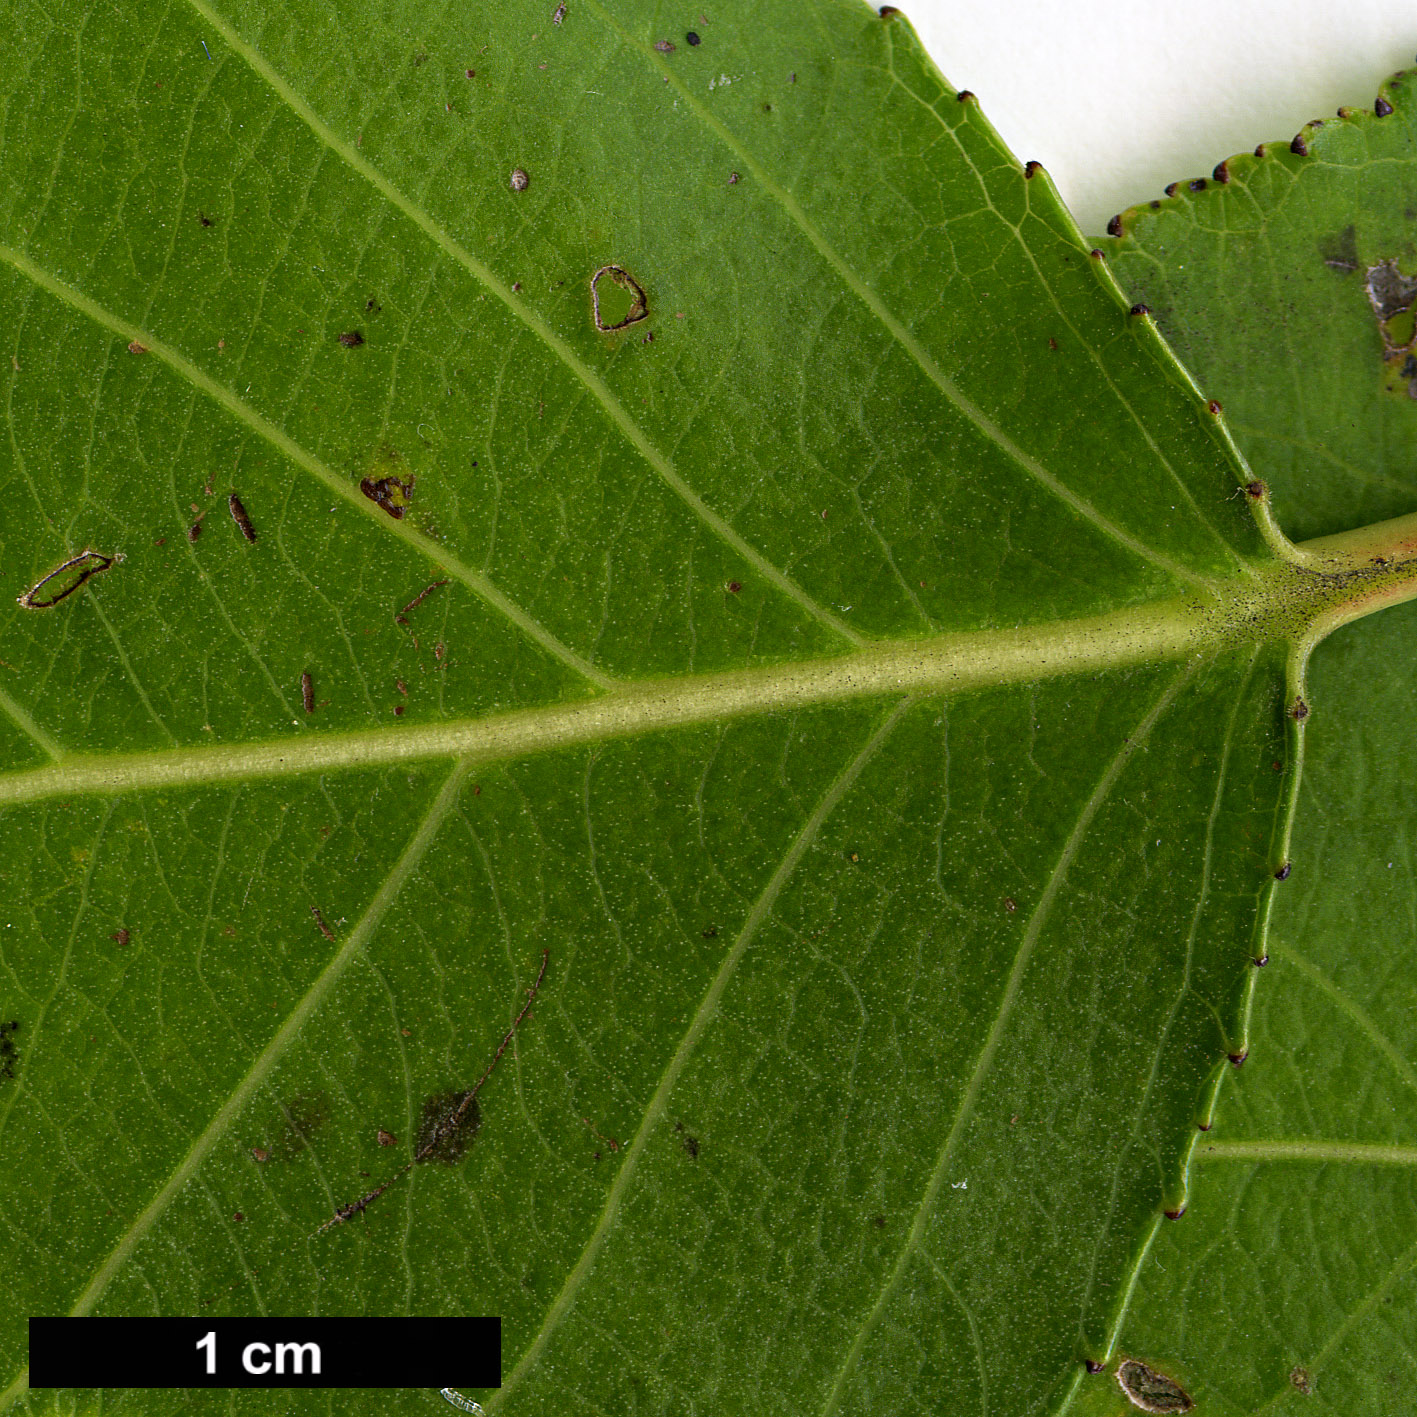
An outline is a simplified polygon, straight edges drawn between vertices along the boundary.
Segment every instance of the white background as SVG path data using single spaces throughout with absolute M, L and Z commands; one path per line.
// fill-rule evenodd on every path
M 1208 175 L 1217 161 L 1266 140 L 1290 139 L 1309 119 L 1332 116 L 1339 104 L 1370 108 L 1380 82 L 1417 54 L 1417 0 L 896 0 L 951 84 L 976 92 L 984 112 L 1020 160 L 1041 160 L 1087 234 L 1100 234 L 1111 213 L 1160 194 L 1168 182 Z

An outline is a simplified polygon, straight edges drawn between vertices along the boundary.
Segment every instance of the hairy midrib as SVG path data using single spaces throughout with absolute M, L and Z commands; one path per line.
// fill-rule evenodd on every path
M 440 723 L 303 735 L 286 739 L 107 755 L 69 755 L 48 766 L 0 774 L 0 805 L 85 793 L 108 793 L 396 764 L 445 757 L 489 761 L 763 713 L 784 712 L 881 695 L 952 695 L 999 686 L 1201 656 L 1235 645 L 1280 638 L 1303 642 L 1355 616 L 1417 594 L 1417 558 L 1407 546 L 1417 532 L 1417 517 L 1316 543 L 1337 569 L 1327 574 L 1277 563 L 1258 578 L 1237 579 L 1226 595 L 1183 597 L 1099 615 L 1017 629 L 956 633 L 908 642 L 888 642 L 843 656 L 719 673 L 631 683 L 591 699 Z M 1402 544 L 1405 555 L 1372 560 L 1375 534 L 1384 546 Z M 1350 540 L 1364 552 L 1361 568 L 1344 552 Z

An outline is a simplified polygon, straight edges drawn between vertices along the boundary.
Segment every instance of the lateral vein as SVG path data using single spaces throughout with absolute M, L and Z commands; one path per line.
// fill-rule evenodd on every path
M 255 411 L 176 350 L 151 333 L 119 317 L 12 248 L 0 245 L 0 258 L 50 294 L 121 338 L 138 343 L 259 435 L 355 510 L 372 520 L 385 534 L 393 535 L 442 568 L 484 600 L 555 657 L 601 689 L 614 688 L 615 682 L 555 637 L 481 573 L 439 548 L 432 548 L 415 530 L 389 518 L 344 478 L 273 423 Z
M 259 1087 L 264 1084 L 287 1049 L 353 960 L 361 954 L 409 878 L 417 869 L 440 827 L 455 807 L 468 763 L 456 763 L 411 839 L 352 930 L 264 1048 L 158 1192 L 128 1228 L 69 1311 L 72 1317 L 90 1313 L 115 1274 L 193 1175 Z
M 754 178 L 782 208 L 820 256 L 855 297 L 861 301 L 935 387 L 972 425 L 1022 470 L 1083 519 L 1134 554 L 1193 587 L 1208 588 L 1210 581 L 1128 533 L 1060 480 L 1040 460 L 1024 450 L 940 368 L 923 345 L 823 236 L 788 190 L 781 186 L 720 119 L 710 112 L 671 66 L 651 54 L 649 60 L 699 118 L 752 174 Z M 596 0 L 584 0 L 629 48 L 642 52 L 646 47 L 633 41 Z
M 578 1290 L 594 1266 L 657 1122 L 663 1117 L 671 1093 L 695 1048 L 715 1017 L 723 995 L 739 963 L 823 825 L 882 746 L 912 702 L 909 698 L 899 703 L 827 789 L 789 847 L 745 919 L 742 929 L 725 957 L 661 1077 L 607 1195 L 598 1223 L 547 1312 L 543 1325 L 489 1405 L 494 1410 L 539 1357 L 557 1324 L 574 1302 Z
M 858 632 L 815 600 L 734 529 L 729 522 L 706 503 L 637 424 L 609 387 L 539 315 L 515 298 L 506 284 L 485 264 L 450 236 L 432 217 L 347 142 L 340 138 L 277 70 L 204 0 L 187 0 L 190 5 L 217 30 L 225 44 L 256 72 L 324 145 L 377 190 L 441 250 L 499 300 L 512 315 L 538 337 L 594 397 L 622 435 L 691 512 L 773 586 L 796 602 L 804 611 L 854 646 L 867 642 Z
M 995 1015 L 937 1157 L 909 1233 L 892 1270 L 863 1321 L 829 1392 L 821 1417 L 830 1417 L 840 1406 L 847 1383 L 874 1328 L 904 1276 L 907 1265 L 920 1246 L 931 1214 L 946 1181 L 949 1162 L 999 1047 L 1033 953 L 1074 860 L 1096 816 L 1125 767 L 1146 744 L 1152 728 L 1190 680 L 1193 669 L 1180 673 L 1157 699 L 1113 759 L 1082 808 L 1030 918 L 1016 954 Z

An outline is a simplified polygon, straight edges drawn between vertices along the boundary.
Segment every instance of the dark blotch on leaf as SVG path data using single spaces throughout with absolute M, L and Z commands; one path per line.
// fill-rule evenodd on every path
M 322 1091 L 297 1094 L 281 1107 L 277 1134 L 269 1149 L 269 1156 L 278 1161 L 290 1161 L 311 1143 L 315 1134 L 330 1118 L 331 1106 L 328 1094 Z
M 686 42 L 691 46 L 696 47 L 701 44 L 701 38 L 697 33 L 691 31 L 686 34 Z
M 1246 484 L 1245 491 L 1248 497 L 1257 501 L 1261 499 L 1266 495 L 1267 489 L 1266 485 L 1263 481 L 1256 479 Z
M 1110 218 L 1107 224 L 1106 229 L 1107 234 L 1114 237 L 1120 237 L 1123 233 L 1123 224 L 1121 214 L 1117 214 Z
M 257 539 L 256 534 L 245 508 L 239 497 L 233 492 L 228 499 L 229 512 L 245 539 L 250 543 L 254 543 Z
M 957 101 L 962 103 L 975 101 L 976 97 L 972 91 L 966 90 L 960 90 L 957 95 Z
M 451 1091 L 429 1096 L 423 1103 L 415 1150 L 419 1161 L 434 1161 L 450 1166 L 458 1164 L 465 1155 L 481 1125 L 480 1109 L 475 1097 L 457 1117 L 467 1097 L 467 1092 Z
M 121 947 L 129 945 L 131 937 L 131 932 L 126 928 L 121 928 L 111 934 L 109 938 Z
M 519 192 L 526 190 L 529 185 L 529 176 L 524 170 L 517 168 L 512 171 L 509 181 L 512 191 Z
M 1292 863 L 1286 862 L 1274 871 L 1274 879 L 1277 881 L 1283 881 L 1288 879 L 1292 871 Z
M 1206 190 L 1208 184 L 1206 178 L 1198 178 L 1190 181 L 1188 185 L 1191 192 L 1198 192 Z
M 1151 312 L 1150 307 L 1144 303 L 1137 303 L 1130 307 L 1129 314 L 1134 317 L 1150 316 Z
M 1089 1359 L 1085 1361 L 1085 1367 L 1087 1372 L 1094 1375 L 1102 1373 L 1105 1369 L 1105 1364 Z
M 1393 113 L 1393 106 L 1381 94 L 1375 99 L 1374 110 L 1375 115 L 1379 118 L 1389 116 Z
M 416 478 L 411 475 L 406 482 L 394 476 L 385 476 L 377 479 L 366 477 L 360 481 L 360 489 L 363 494 L 396 520 L 401 520 L 411 502 Z
M 1181 1386 L 1168 1376 L 1154 1370 L 1139 1360 L 1125 1359 L 1119 1364 L 1116 1374 L 1117 1382 L 1133 1405 L 1148 1413 L 1185 1413 L 1192 1410 L 1194 1402 Z
M 363 345 L 365 341 L 361 332 L 356 329 L 339 334 L 338 339 L 340 344 L 347 348 L 354 348 Z
M 1351 273 L 1357 271 L 1359 267 L 1355 227 L 1352 223 L 1332 237 L 1319 243 L 1319 250 L 1325 264 L 1331 268 L 1344 273 Z
M 13 1036 L 20 1028 L 20 1023 L 16 1020 L 0 1023 L 0 1079 L 14 1079 L 14 1066 L 18 1058 Z
M 1302 1394 L 1307 1396 L 1312 1394 L 1312 1384 L 1309 1372 L 1301 1366 L 1296 1366 L 1290 1371 L 1289 1380 L 1293 1387 Z
M 1178 1220 L 1186 1214 L 1186 1207 L 1184 1204 L 1177 1208 L 1172 1210 L 1165 1210 L 1163 1213 L 1166 1219 L 1171 1220 Z

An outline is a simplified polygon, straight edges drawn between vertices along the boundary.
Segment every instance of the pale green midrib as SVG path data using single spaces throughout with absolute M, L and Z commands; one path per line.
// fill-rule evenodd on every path
M 1158 695 L 1099 778 L 1067 838 L 1024 931 L 982 1047 L 966 1083 L 920 1199 L 910 1230 L 891 1270 L 864 1318 L 829 1391 L 820 1417 L 832 1417 L 839 1409 L 848 1384 L 869 1339 L 902 1281 L 908 1266 L 920 1247 L 947 1180 L 955 1145 L 967 1124 L 1007 1027 L 1038 941 L 1091 825 L 1127 765 L 1146 747 L 1152 729 L 1192 677 L 1194 667 L 1181 673 Z
M 1296 1161 L 1388 1165 L 1417 1167 L 1417 1146 L 1336 1141 L 1295 1139 L 1284 1140 L 1215 1141 L 1198 1145 L 1192 1154 L 1195 1161 L 1265 1162 Z
M 853 645 L 866 643 L 863 636 L 815 600 L 736 531 L 729 522 L 710 507 L 680 475 L 667 456 L 654 445 L 605 383 L 529 305 L 516 299 L 510 288 L 484 263 L 470 253 L 345 140 L 341 139 L 274 67 L 204 0 L 187 0 L 191 7 L 214 27 L 226 45 L 260 76 L 321 143 L 380 193 L 440 249 L 499 300 L 512 315 L 538 337 L 593 396 L 626 440 L 694 515 L 775 588 L 792 599 L 803 611 Z
M 611 688 L 615 682 L 546 630 L 484 575 L 439 547 L 434 547 L 412 527 L 389 517 L 351 483 L 216 381 L 178 351 L 149 332 L 117 316 L 10 247 L 0 244 L 0 258 L 42 289 L 121 338 L 141 344 L 149 355 L 163 362 L 316 479 L 332 493 L 378 526 L 386 534 L 396 537 L 470 589 L 561 662 L 599 688 Z
M 874 316 L 926 377 L 966 420 L 1018 467 L 1086 521 L 1133 554 L 1193 587 L 1208 588 L 1211 581 L 1128 533 L 1067 486 L 1038 459 L 1025 451 L 940 368 L 921 343 L 824 237 L 789 191 L 776 181 L 721 120 L 709 111 L 682 81 L 677 71 L 642 43 L 629 36 L 596 0 L 583 0 L 628 46 L 648 59 L 706 127 L 710 129 L 783 210 L 845 286 Z M 1232 559 L 1237 554 L 1226 545 Z
M 1071 674 L 1083 674 L 1216 651 L 1232 638 L 1223 616 L 1206 614 L 1196 603 L 1177 601 L 1019 630 L 958 633 L 919 641 L 891 643 L 841 657 L 670 680 L 639 682 L 593 699 L 440 723 L 324 733 L 300 727 L 286 740 L 156 750 L 143 753 L 67 757 L 54 765 L 0 774 L 0 805 L 85 793 L 108 793 L 386 765 L 453 756 L 489 761 L 756 714 L 800 710 L 819 705 L 894 694 L 950 694 Z
M 114 1275 L 179 1190 L 185 1185 L 258 1088 L 262 1085 L 310 1017 L 372 936 L 456 803 L 468 764 L 458 764 L 452 769 L 409 842 L 352 930 L 307 990 L 161 1188 L 125 1232 L 70 1310 L 71 1317 L 89 1313 Z
M 716 1015 L 720 1000 L 750 944 L 825 822 L 853 786 L 911 704 L 909 698 L 897 706 L 874 730 L 866 743 L 827 788 L 754 903 L 659 1080 L 607 1195 L 599 1219 L 535 1336 L 500 1389 L 487 1404 L 493 1411 L 535 1362 L 593 1268 L 657 1122 L 663 1117 L 672 1091 L 689 1058 Z

